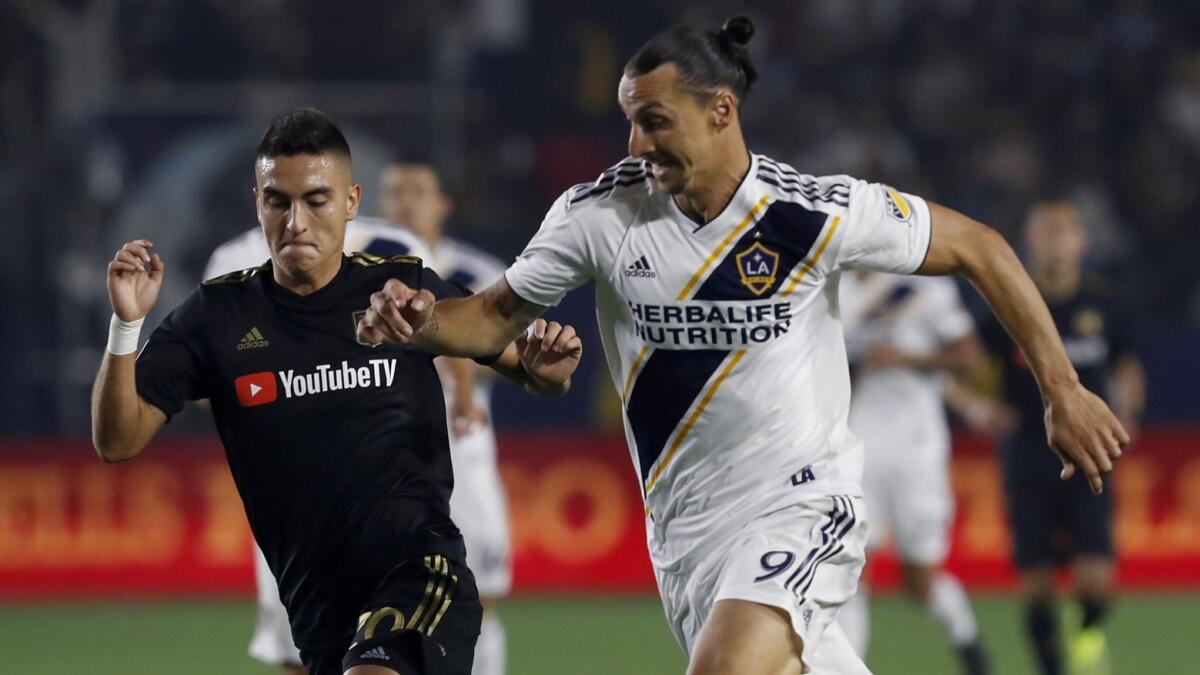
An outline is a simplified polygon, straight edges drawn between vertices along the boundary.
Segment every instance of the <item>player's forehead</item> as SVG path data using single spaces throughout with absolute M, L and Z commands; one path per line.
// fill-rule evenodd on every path
M 255 164 L 256 180 L 260 188 L 268 188 L 291 194 L 302 194 L 309 190 L 324 187 L 337 187 L 349 184 L 351 173 L 348 159 L 336 153 L 323 153 L 318 155 L 302 154 L 289 156 L 285 155 L 259 157 Z
M 681 101 L 688 97 L 680 84 L 681 73 L 677 65 L 671 62 L 667 62 L 644 74 L 639 75 L 624 73 L 618 85 L 618 102 L 625 114 L 630 117 L 657 109 L 670 110 L 678 106 Z

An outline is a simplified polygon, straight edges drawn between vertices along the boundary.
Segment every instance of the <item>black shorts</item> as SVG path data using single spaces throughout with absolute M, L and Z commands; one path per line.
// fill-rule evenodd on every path
M 1019 569 L 1063 565 L 1080 556 L 1091 555 L 1113 558 L 1114 554 L 1112 531 L 1113 507 L 1112 473 L 1106 476 L 1104 493 L 1093 495 L 1085 476 L 1080 471 L 1068 481 L 1060 480 L 1061 463 L 1047 446 L 1044 436 L 1016 435 L 1003 445 L 1002 458 L 1008 513 L 1012 531 L 1014 564 Z
M 377 587 L 368 602 L 361 608 L 353 638 L 335 648 L 320 650 L 301 650 L 301 659 L 311 675 L 340 675 L 353 666 L 364 664 L 385 666 L 403 675 L 469 675 L 482 620 L 482 608 L 473 575 L 462 562 L 440 554 L 431 554 L 406 561 L 394 568 Z

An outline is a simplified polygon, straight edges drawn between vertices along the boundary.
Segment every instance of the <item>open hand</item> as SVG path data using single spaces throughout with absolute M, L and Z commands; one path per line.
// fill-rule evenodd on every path
M 1130 440 L 1129 434 L 1102 400 L 1079 383 L 1047 396 L 1045 421 L 1049 445 L 1062 461 L 1063 467 L 1060 477 L 1065 480 L 1071 478 L 1079 469 L 1084 472 L 1094 493 L 1099 494 L 1103 489 L 1103 474 L 1110 472 Z

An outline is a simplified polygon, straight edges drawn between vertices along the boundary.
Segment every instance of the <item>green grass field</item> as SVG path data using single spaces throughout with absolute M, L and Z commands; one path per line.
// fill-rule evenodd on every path
M 254 608 L 246 602 L 199 602 L 140 604 L 94 604 L 0 607 L 0 672 L 45 675 L 87 672 L 93 675 L 224 674 L 266 675 L 276 670 L 254 663 L 244 653 L 254 618 Z M 667 631 L 657 599 L 640 597 L 600 599 L 526 599 L 509 601 L 502 610 L 510 637 L 510 675 L 582 675 L 683 673 L 684 658 Z M 1117 675 L 1200 672 L 1196 626 L 1200 623 L 1200 595 L 1150 596 L 1123 597 L 1108 626 Z M 869 662 L 877 674 L 953 675 L 956 665 L 935 627 L 924 616 L 898 598 L 877 599 L 873 607 L 873 644 Z M 984 596 L 974 600 L 997 675 L 1019 675 L 1033 672 L 1020 632 L 1020 606 L 1010 597 Z

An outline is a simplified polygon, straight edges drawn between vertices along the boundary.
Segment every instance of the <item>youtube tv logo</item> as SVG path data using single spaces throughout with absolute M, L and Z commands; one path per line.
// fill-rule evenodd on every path
M 277 381 L 274 372 L 264 371 L 241 376 L 235 379 L 235 388 L 239 404 L 243 407 L 251 407 L 271 403 L 278 398 Z

